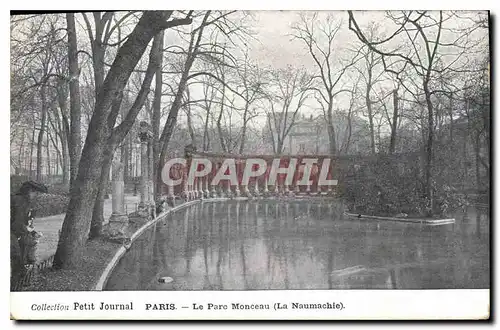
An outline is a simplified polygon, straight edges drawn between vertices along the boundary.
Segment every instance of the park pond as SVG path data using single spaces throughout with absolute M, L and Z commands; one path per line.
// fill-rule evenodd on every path
M 489 288 L 489 212 L 472 209 L 465 214 L 460 211 L 455 214 L 456 223 L 436 226 L 417 224 L 346 218 L 340 202 L 303 200 L 290 202 L 268 200 L 234 201 L 204 201 L 169 214 L 139 236 L 119 262 L 108 279 L 105 290 L 208 290 L 337 289 L 416 289 Z

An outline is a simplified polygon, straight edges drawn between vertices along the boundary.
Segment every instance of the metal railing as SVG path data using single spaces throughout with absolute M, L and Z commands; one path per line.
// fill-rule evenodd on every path
M 48 268 L 52 267 L 55 255 L 54 253 L 31 266 L 23 271 L 21 276 L 17 279 L 15 281 L 14 285 L 11 285 L 14 291 L 21 291 L 25 287 L 29 285 L 36 275 L 38 273 Z M 60 229 L 58 232 L 58 241 L 62 231 Z
M 21 291 L 24 287 L 29 285 L 37 273 L 47 268 L 52 267 L 55 254 L 48 257 L 37 263 L 31 267 L 25 269 L 22 275 L 15 282 L 13 286 L 13 291 Z

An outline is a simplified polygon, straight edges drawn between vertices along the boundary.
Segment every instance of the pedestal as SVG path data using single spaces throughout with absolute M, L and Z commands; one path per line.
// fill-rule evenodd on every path
M 104 235 L 108 240 L 119 243 L 125 243 L 130 240 L 131 234 L 129 230 L 129 217 L 125 214 L 112 214 L 109 221 L 105 226 L 104 231 Z
M 129 219 L 124 209 L 125 204 L 124 197 L 123 165 L 122 163 L 118 162 L 113 162 L 112 181 L 112 214 L 105 229 L 105 234 L 111 241 L 126 241 L 129 237 L 130 233 L 128 231 Z

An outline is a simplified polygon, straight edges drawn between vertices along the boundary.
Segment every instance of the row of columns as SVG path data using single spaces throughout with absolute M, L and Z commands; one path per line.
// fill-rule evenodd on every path
M 326 196 L 332 196 L 335 194 L 332 186 L 328 186 L 327 191 L 312 191 L 310 185 L 306 187 L 305 191 L 300 191 L 298 186 L 293 187 L 283 184 L 278 184 L 273 186 L 265 184 L 260 188 L 257 181 L 253 187 L 243 186 L 241 190 L 239 185 L 233 185 L 217 186 L 209 184 L 209 179 L 202 178 L 196 181 L 199 181 L 193 185 L 185 185 L 181 197 L 189 200 L 201 198 L 232 197 L 258 197 L 281 196 L 285 196 L 308 195 L 313 196 L 317 195 Z M 175 197 L 173 189 L 167 187 L 169 199 Z
M 210 184 L 213 178 L 222 165 L 222 161 L 220 159 L 215 162 L 211 172 L 207 176 L 195 179 L 193 184 L 188 184 L 187 178 L 192 159 L 191 155 L 186 151 L 187 163 L 185 167 L 179 167 L 175 169 L 182 178 L 181 187 L 175 188 L 167 185 L 166 190 L 167 199 L 173 200 L 179 195 L 184 199 L 188 200 L 204 198 L 229 197 L 257 197 L 307 195 L 334 195 L 334 190 L 332 186 L 327 186 L 325 190 L 317 186 L 319 175 L 319 166 L 312 170 L 309 179 L 314 182 L 301 189 L 296 183 L 301 179 L 300 173 L 301 159 L 298 160 L 291 186 L 285 183 L 285 175 L 279 174 L 274 185 L 269 185 L 269 177 L 272 160 L 268 161 L 267 171 L 259 177 L 251 178 L 248 185 L 231 185 L 226 179 L 217 186 Z M 139 136 L 141 148 L 140 202 L 138 208 L 138 215 L 150 218 L 155 205 L 153 187 L 153 155 L 152 151 L 153 135 L 150 126 L 147 122 L 141 122 Z M 119 162 L 113 162 L 112 198 L 113 212 L 110 221 L 128 222 L 124 208 L 124 195 L 123 164 Z M 245 164 L 243 160 L 238 160 L 236 166 L 238 180 L 241 181 Z M 326 179 L 332 179 L 331 166 Z M 288 166 L 288 159 L 283 159 L 284 167 Z
M 185 167 L 179 166 L 173 170 L 183 179 L 179 189 L 169 186 L 166 187 L 168 199 L 174 199 L 176 195 L 176 190 L 182 198 L 189 200 L 202 198 L 229 197 L 257 197 L 307 195 L 327 195 L 334 196 L 334 187 L 330 185 L 323 189 L 318 187 L 317 183 L 319 176 L 319 170 L 317 169 L 310 174 L 310 179 L 314 183 L 306 185 L 302 190 L 297 183 L 301 178 L 299 171 L 300 162 L 299 160 L 291 185 L 286 184 L 284 175 L 278 175 L 276 182 L 272 185 L 269 184 L 269 173 L 270 163 L 267 171 L 262 175 L 255 178 L 251 178 L 248 185 L 231 185 L 228 180 L 222 180 L 218 186 L 211 185 L 212 179 L 221 166 L 221 162 L 216 162 L 213 167 L 212 172 L 203 177 L 195 178 L 193 184 L 189 184 L 187 180 L 189 168 L 191 167 L 192 158 L 187 158 L 187 163 Z M 239 183 L 243 174 L 244 162 L 238 162 L 235 166 Z M 332 179 L 332 172 L 330 168 L 326 179 Z

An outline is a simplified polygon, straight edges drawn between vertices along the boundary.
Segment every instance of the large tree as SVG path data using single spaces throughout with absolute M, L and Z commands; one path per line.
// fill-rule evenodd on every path
M 267 119 L 267 126 L 270 130 L 273 150 L 274 154 L 281 154 L 285 146 L 284 144 L 290 132 L 294 127 L 300 111 L 304 106 L 304 104 L 310 95 L 310 90 L 312 77 L 303 69 L 295 69 L 289 66 L 285 68 L 276 70 L 269 71 L 270 77 L 268 91 L 269 106 L 266 111 Z
M 80 72 L 78 61 L 78 50 L 74 13 L 67 13 L 66 16 L 67 24 L 68 46 L 69 85 L 70 103 L 70 118 L 69 141 L 70 174 L 70 185 L 76 177 L 81 151 L 81 106 L 79 78 Z
M 352 67 L 358 60 L 359 50 L 347 57 L 345 55 L 348 48 L 343 48 L 336 39 L 342 27 L 342 21 L 335 20 L 333 15 L 329 14 L 323 19 L 316 13 L 315 13 L 310 16 L 304 14 L 300 16 L 300 20 L 292 27 L 293 31 L 293 38 L 300 40 L 306 47 L 316 66 L 317 72 L 315 79 L 317 87 L 313 88 L 319 96 L 318 100 L 320 101 L 325 114 L 325 120 L 327 125 L 330 148 L 330 153 L 335 156 L 338 151 L 335 128 L 334 115 L 336 99 L 341 93 L 350 92 L 350 89 L 344 88 L 342 79 L 350 67 Z
M 71 191 L 71 196 L 66 215 L 64 220 L 58 245 L 54 260 L 54 268 L 69 268 L 81 264 L 82 249 L 87 239 L 90 228 L 91 217 L 101 177 L 102 167 L 106 148 L 109 143 L 110 133 L 110 127 L 114 127 L 117 115 L 116 110 L 112 105 L 122 92 L 135 67 L 143 55 L 149 43 L 160 31 L 175 26 L 192 23 L 190 18 L 167 20 L 172 16 L 173 11 L 145 11 L 124 43 L 118 50 L 115 58 L 103 82 L 102 87 L 98 89 L 96 101 L 83 148 L 77 177 Z M 121 126 L 126 130 L 126 126 Z
M 452 12 L 403 11 L 399 13 L 389 12 L 385 13 L 395 30 L 387 37 L 382 37 L 375 35 L 369 35 L 358 23 L 353 12 L 349 10 L 349 29 L 372 51 L 381 56 L 385 70 L 399 77 L 408 70 L 412 70 L 415 89 L 411 90 L 407 86 L 405 81 L 401 81 L 401 85 L 414 94 L 416 99 L 423 99 L 426 110 L 426 122 L 424 181 L 425 196 L 429 202 L 428 213 L 432 214 L 436 208 L 434 194 L 433 171 L 433 154 L 435 139 L 435 118 L 436 114 L 435 101 L 436 87 L 435 81 L 437 77 L 446 72 L 454 71 L 458 72 L 466 63 L 464 56 L 473 46 L 467 37 L 478 27 L 476 23 L 469 28 L 456 28 L 446 24 L 455 16 Z
M 201 19 L 199 25 L 188 34 L 188 43 L 187 47 L 175 46 L 166 52 L 183 55 L 183 59 L 173 98 L 170 104 L 168 115 L 159 138 L 159 160 L 157 164 L 156 175 L 156 189 L 157 195 L 161 190 L 162 181 L 161 178 L 161 166 L 167 155 L 168 146 L 176 125 L 179 112 L 185 104 L 186 94 L 186 88 L 189 83 L 204 76 L 208 76 L 218 81 L 236 94 L 241 95 L 236 91 L 228 86 L 216 75 L 203 69 L 196 72 L 192 72 L 197 59 L 202 57 L 211 61 L 216 61 L 224 63 L 232 60 L 232 55 L 224 50 L 222 46 L 218 45 L 212 40 L 207 40 L 204 38 L 206 30 L 213 30 L 220 31 L 222 35 L 231 40 L 232 37 L 238 37 L 245 33 L 245 28 L 227 18 L 237 11 L 209 11 L 211 10 L 195 14 Z M 242 23 L 243 19 L 239 21 Z

